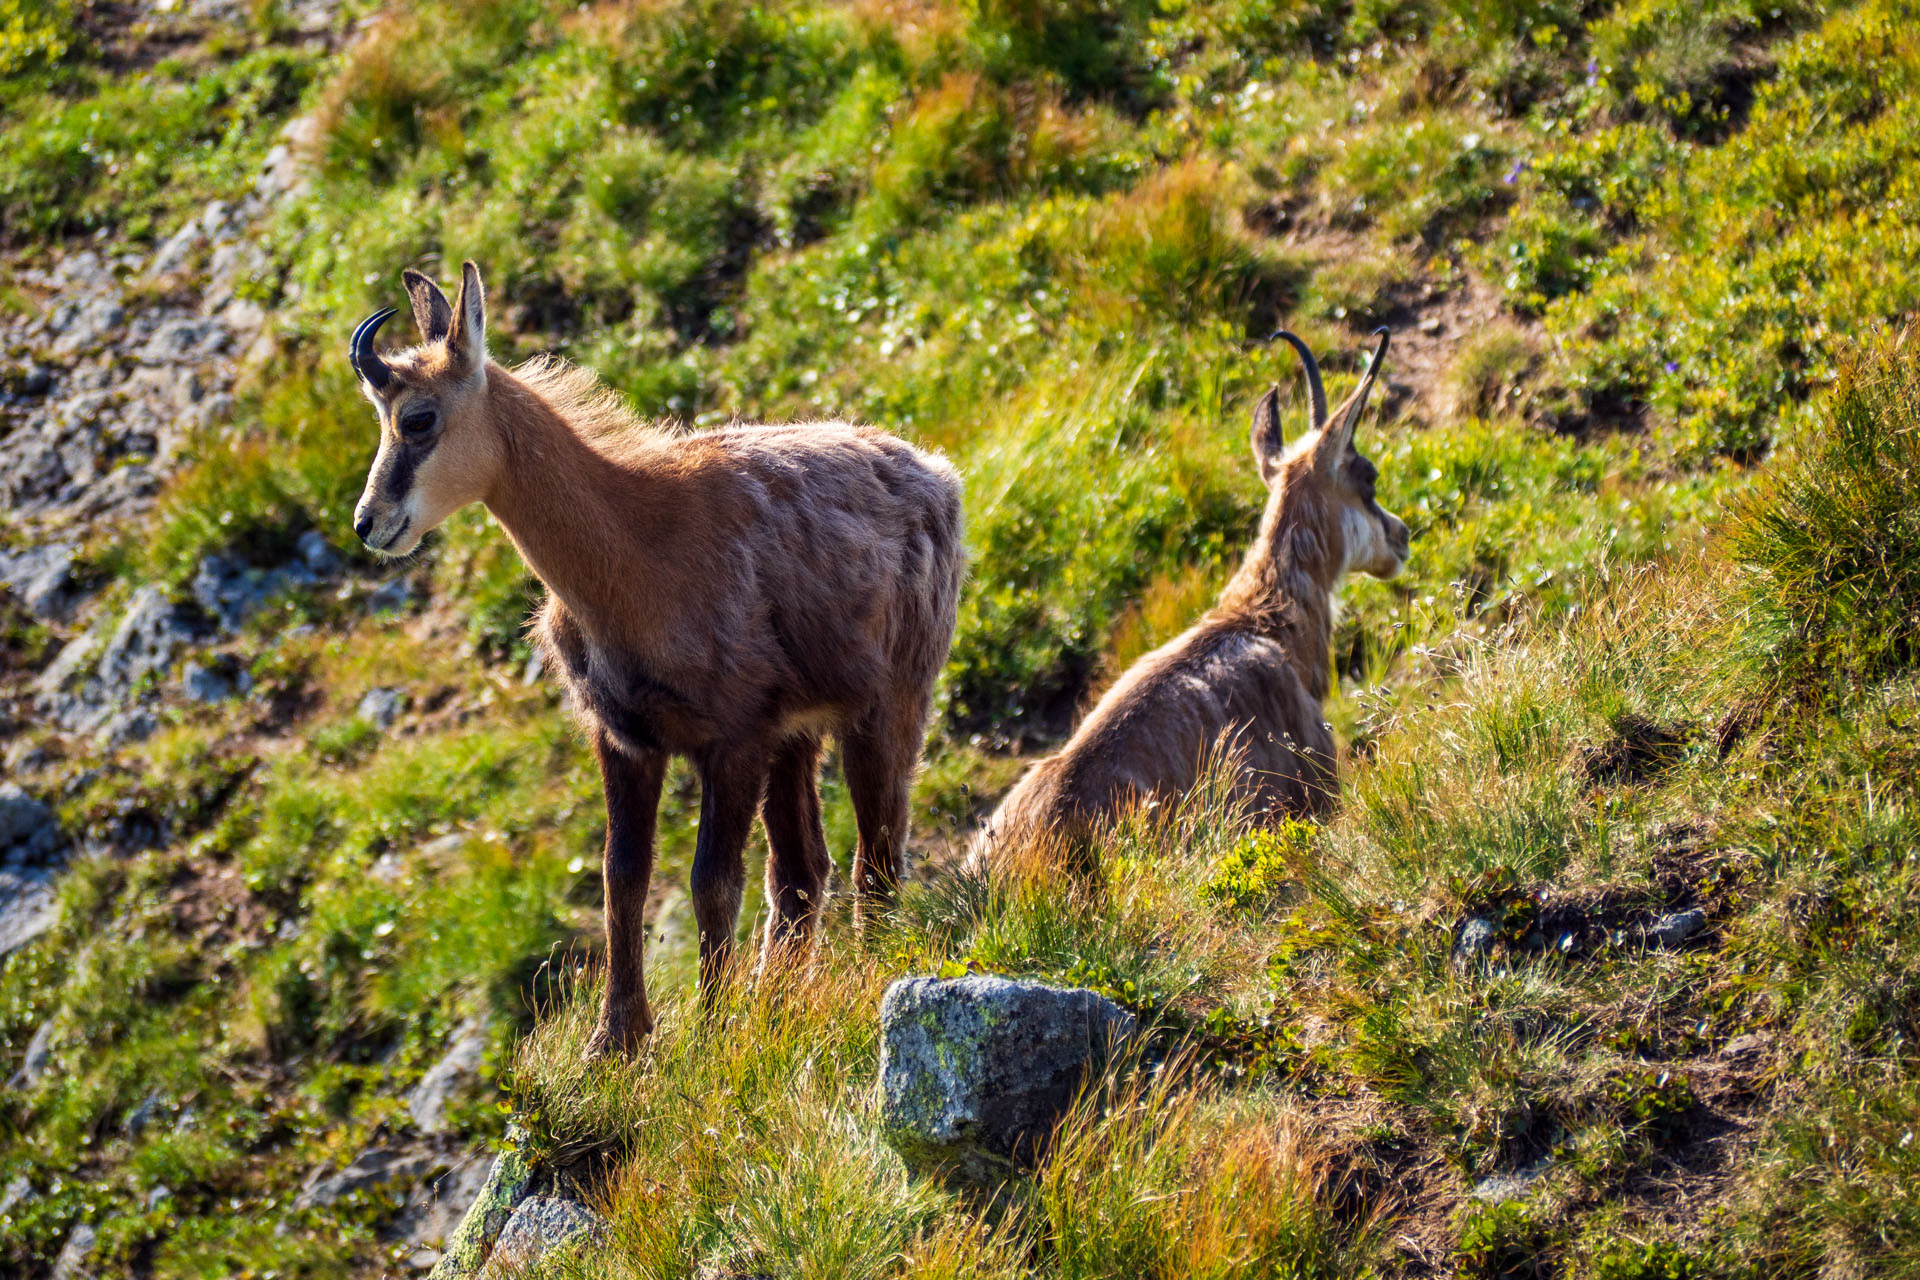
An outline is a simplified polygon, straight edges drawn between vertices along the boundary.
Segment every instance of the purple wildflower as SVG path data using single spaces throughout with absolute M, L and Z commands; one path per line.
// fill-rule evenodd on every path
M 1670 374 L 1677 372 L 1680 366 L 1677 362 L 1669 361 L 1664 366 L 1666 372 Z

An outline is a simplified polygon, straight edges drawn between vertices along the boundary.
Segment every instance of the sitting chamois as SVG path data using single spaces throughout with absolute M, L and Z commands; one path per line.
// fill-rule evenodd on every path
M 421 273 L 403 273 L 424 345 L 383 359 L 372 338 L 393 309 L 371 315 L 352 335 L 351 361 L 380 417 L 380 445 L 355 514 L 355 532 L 375 552 L 403 556 L 457 507 L 484 502 L 549 592 L 534 631 L 598 757 L 607 805 L 604 881 L 609 980 L 592 1052 L 632 1050 L 653 1027 L 642 965 L 657 806 L 670 753 L 690 757 L 700 777 L 703 799 L 690 887 L 699 933 L 701 991 L 710 999 L 728 966 L 745 879 L 743 852 L 757 808 L 766 828 L 769 917 L 761 960 L 807 941 L 822 910 L 830 868 L 815 782 L 825 732 L 837 736 L 859 835 L 853 873 L 860 909 L 891 893 L 900 871 L 909 819 L 909 785 L 921 751 L 935 680 L 950 647 L 963 568 L 960 485 L 949 464 L 880 431 L 832 421 L 679 433 L 642 424 L 588 372 L 543 358 L 509 371 L 487 359 L 482 281 L 469 261 L 454 303 Z
M 1177 798 L 1192 789 L 1209 760 L 1221 758 L 1233 772 L 1231 793 L 1258 814 L 1310 815 L 1323 811 L 1337 794 L 1335 742 L 1321 712 L 1330 684 L 1330 648 L 1335 589 L 1350 570 L 1388 579 L 1400 571 L 1409 553 L 1409 528 L 1375 501 L 1376 466 L 1355 449 L 1354 433 L 1388 346 L 1385 327 L 1363 380 L 1330 423 L 1318 363 L 1301 338 L 1281 330 L 1303 361 L 1311 403 L 1313 432 L 1284 450 L 1277 385 L 1260 398 L 1252 417 L 1251 446 L 1269 495 L 1257 538 L 1216 606 L 1187 632 L 1137 661 L 1103 696 L 1060 752 L 1034 766 L 1013 788 L 975 840 L 968 864 L 975 867 L 1045 842 L 1079 861 L 1094 829 L 1141 802 Z

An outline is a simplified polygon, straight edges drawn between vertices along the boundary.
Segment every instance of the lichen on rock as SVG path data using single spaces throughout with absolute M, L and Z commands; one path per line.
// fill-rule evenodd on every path
M 1133 1016 L 1096 992 L 973 974 L 959 979 L 909 978 L 892 984 L 882 1001 L 881 1124 L 884 1137 L 913 1170 L 959 1184 L 993 1187 L 1043 1156 L 1050 1135 L 1087 1080 L 1137 1028 Z

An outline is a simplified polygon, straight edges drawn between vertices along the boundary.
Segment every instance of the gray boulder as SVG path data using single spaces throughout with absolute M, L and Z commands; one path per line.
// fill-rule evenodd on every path
M 521 1200 L 505 1224 L 484 1267 L 479 1272 L 480 1280 L 507 1280 L 561 1250 L 606 1243 L 610 1224 L 599 1214 L 578 1201 L 554 1195 L 533 1195 Z
M 76 552 L 74 545 L 57 543 L 31 547 L 12 552 L 0 552 L 0 585 L 7 587 L 29 614 L 44 620 L 58 620 L 68 612 L 76 598 L 72 573 Z
M 193 633 L 177 609 L 158 586 L 148 585 L 135 592 L 119 625 L 103 650 L 97 671 L 113 698 L 123 698 L 136 682 L 149 675 L 165 672 L 176 650 L 193 639 Z
M 425 1135 L 446 1131 L 448 1107 L 459 1093 L 477 1079 L 487 1042 L 486 1026 L 483 1020 L 473 1019 L 462 1024 L 457 1030 L 445 1054 L 426 1073 L 408 1097 L 408 1111 L 417 1129 Z
M 396 1225 L 396 1233 L 401 1240 L 420 1249 L 433 1250 L 437 1262 L 438 1252 L 453 1235 L 470 1207 L 477 1201 L 491 1174 L 492 1162 L 481 1155 L 474 1155 L 459 1161 L 443 1175 L 423 1181 L 414 1192 Z
M 46 868 L 23 869 L 0 868 L 0 956 L 5 956 L 34 940 L 58 924 L 59 908 L 52 884 L 53 872 Z
M 237 631 L 272 598 L 296 586 L 311 586 L 317 577 L 303 565 L 262 571 L 231 557 L 215 554 L 203 559 L 191 584 L 194 600 L 206 614 L 213 618 L 222 632 L 230 634 Z
M 914 978 L 894 982 L 882 999 L 881 1124 L 884 1136 L 912 1169 L 959 1183 L 993 1187 L 1041 1156 L 1053 1130 L 1085 1082 L 1119 1044 L 1136 1034 L 1136 1020 L 1118 1005 L 1094 992 L 976 975 L 956 979 Z

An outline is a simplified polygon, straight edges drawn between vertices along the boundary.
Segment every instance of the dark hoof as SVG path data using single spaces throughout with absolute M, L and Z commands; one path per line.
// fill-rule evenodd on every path
M 638 1051 L 652 1030 L 651 1017 L 625 1017 L 615 1018 L 603 1013 L 587 1043 L 585 1055 L 590 1062 L 616 1057 L 630 1057 Z

